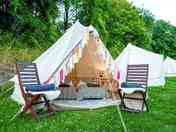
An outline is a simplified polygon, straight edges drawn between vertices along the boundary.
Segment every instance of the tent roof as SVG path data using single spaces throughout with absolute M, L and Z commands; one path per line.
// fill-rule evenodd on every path
M 164 61 L 164 72 L 165 76 L 170 77 L 176 76 L 176 60 L 173 59 L 169 57 L 167 57 Z
M 59 66 L 61 66 L 63 61 L 68 55 L 76 45 L 83 37 L 85 33 L 87 30 L 87 28 L 82 25 L 77 21 L 73 26 L 66 31 L 63 36 L 59 39 L 48 49 L 40 56 L 34 61 L 37 65 L 39 71 L 39 75 L 41 82 L 43 82 L 47 80 L 49 76 L 51 76 Z M 50 70 L 45 70 L 48 69 Z
M 164 56 L 161 55 L 156 53 L 150 52 L 152 51 L 148 51 L 146 50 L 131 44 L 130 42 L 127 46 L 128 47 L 125 47 L 123 51 L 121 53 L 115 60 L 115 62 L 118 62 L 119 58 L 123 56 L 125 52 L 126 53 L 132 51 L 133 51 L 144 54 L 144 55 L 147 54 L 151 56 L 158 56 L 159 58 Z

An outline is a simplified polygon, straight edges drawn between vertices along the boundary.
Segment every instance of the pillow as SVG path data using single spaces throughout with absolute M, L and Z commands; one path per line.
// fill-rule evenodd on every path
M 53 84 L 40 85 L 38 84 L 27 84 L 29 85 L 25 85 L 26 92 L 27 91 L 37 92 L 44 91 L 51 91 L 55 90 L 55 85 Z
M 144 88 L 144 86 L 140 84 L 134 83 L 132 83 L 122 82 L 121 85 L 122 88 Z

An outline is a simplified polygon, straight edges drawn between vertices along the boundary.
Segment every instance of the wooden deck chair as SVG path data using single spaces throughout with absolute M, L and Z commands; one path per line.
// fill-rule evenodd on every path
M 121 100 L 121 108 L 124 110 L 132 112 L 140 112 L 144 111 L 144 104 L 146 107 L 146 111 L 148 111 L 149 110 L 147 100 L 147 93 L 148 81 L 148 77 L 149 65 L 147 64 L 141 64 L 137 65 L 128 65 L 127 68 L 126 82 L 124 84 L 123 82 L 119 91 L 119 93 Z M 142 106 L 141 110 L 132 109 L 126 106 L 124 100 L 124 99 L 137 100 L 141 100 L 142 102 Z M 134 97 L 128 96 L 134 93 L 139 93 L 140 97 Z
M 59 90 L 55 90 L 55 87 L 52 91 L 51 89 L 47 91 L 46 87 L 51 85 L 41 85 L 38 74 L 38 71 L 35 63 L 31 63 L 18 61 L 17 63 L 16 61 L 16 67 L 17 75 L 19 82 L 20 90 L 25 103 L 22 109 L 21 113 L 25 113 L 28 111 L 30 111 L 34 119 L 38 119 L 37 113 L 33 108 L 34 105 L 39 103 L 44 103 L 49 113 L 54 112 L 54 110 L 46 96 L 49 91 L 56 93 L 59 97 L 60 92 Z M 28 86 L 33 86 L 31 87 L 32 89 L 30 90 L 26 90 L 27 85 Z M 43 101 L 41 102 L 41 101 L 39 102 L 42 98 Z M 42 89 L 43 86 L 44 86 L 45 89 Z

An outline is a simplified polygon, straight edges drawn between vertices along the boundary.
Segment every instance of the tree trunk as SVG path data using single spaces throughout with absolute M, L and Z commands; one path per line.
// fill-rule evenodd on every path
M 64 15 L 64 31 L 66 31 L 68 27 L 68 23 L 69 9 L 69 1 L 65 0 L 64 3 L 65 14 Z

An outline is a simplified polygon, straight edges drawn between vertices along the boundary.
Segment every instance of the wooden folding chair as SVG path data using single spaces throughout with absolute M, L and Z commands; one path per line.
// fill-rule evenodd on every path
M 46 98 L 45 93 L 46 91 L 35 92 L 35 94 L 31 93 L 33 92 L 26 91 L 25 86 L 28 85 L 41 85 L 38 74 L 38 71 L 35 63 L 21 62 L 17 61 L 19 62 L 16 62 L 16 67 L 17 75 L 19 82 L 20 89 L 22 96 L 24 100 L 24 105 L 21 113 L 27 113 L 25 112 L 30 111 L 34 119 L 38 119 L 38 117 L 36 111 L 34 111 L 33 106 L 40 103 L 44 103 L 47 108 L 48 112 L 52 112 L 53 114 L 54 110 L 52 106 L 51 107 L 50 101 Z M 38 101 L 42 99 L 45 100 L 41 102 Z
M 140 64 L 136 65 L 128 65 L 127 68 L 126 82 L 122 84 L 121 89 L 120 87 L 119 93 L 121 100 L 121 108 L 124 110 L 133 112 L 137 112 L 144 111 L 144 104 L 146 107 L 146 111 L 148 111 L 149 110 L 147 100 L 147 95 L 148 79 L 149 65 L 147 64 Z M 130 108 L 125 105 L 124 99 L 137 100 L 141 100 L 142 102 L 142 106 L 141 110 L 138 110 Z M 142 97 L 134 97 L 128 96 L 135 93 L 139 93 Z

